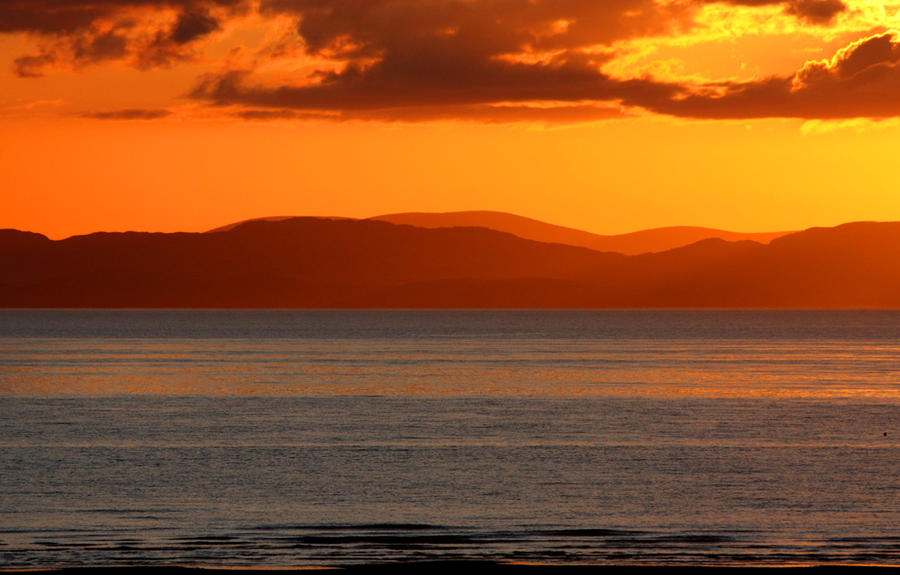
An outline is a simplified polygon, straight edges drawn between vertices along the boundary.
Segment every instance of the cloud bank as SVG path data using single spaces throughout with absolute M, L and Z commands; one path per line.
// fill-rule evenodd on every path
M 198 80 L 188 97 L 247 120 L 306 118 L 334 120 L 425 121 L 437 119 L 463 119 L 481 122 L 531 121 L 568 122 L 627 116 L 643 111 L 687 118 L 736 119 L 775 117 L 817 119 L 900 116 L 900 34 L 890 29 L 852 42 L 829 59 L 808 62 L 793 73 L 750 80 L 689 83 L 644 76 L 625 78 L 606 73 L 603 66 L 617 57 L 622 42 L 642 38 L 669 37 L 694 29 L 698 12 L 710 4 L 777 10 L 802 26 L 829 26 L 849 10 L 843 0 L 501 0 L 97 0 L 0 0 L 0 33 L 25 33 L 39 39 L 39 51 L 15 58 L 15 72 L 23 78 L 40 76 L 60 67 L 78 68 L 118 60 L 143 69 L 170 66 L 194 57 L 198 46 L 234 18 L 247 16 L 293 22 L 280 50 L 257 50 L 249 63 L 221 62 Z M 270 74 L 266 64 L 285 53 L 293 53 L 323 64 L 311 72 Z M 97 118 L 129 116 L 116 111 L 93 114 Z M 152 114 L 132 114 L 134 118 L 164 117 Z

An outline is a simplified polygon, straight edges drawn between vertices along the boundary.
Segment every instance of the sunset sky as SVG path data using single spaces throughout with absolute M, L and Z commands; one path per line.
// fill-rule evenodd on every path
M 900 31 L 900 1 L 851 0 L 0 0 L 0 226 L 36 231 L 57 238 L 100 230 L 200 231 L 245 218 L 281 215 L 334 215 L 360 217 L 400 211 L 500 210 L 600 233 L 618 233 L 665 225 L 698 225 L 743 231 L 772 231 L 863 220 L 900 220 Z

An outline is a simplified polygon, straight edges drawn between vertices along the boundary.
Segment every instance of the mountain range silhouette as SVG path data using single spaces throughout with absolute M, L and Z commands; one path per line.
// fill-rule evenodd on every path
M 368 219 L 427 228 L 452 227 L 480 227 L 510 233 L 525 239 L 585 247 L 598 251 L 615 252 L 630 255 L 668 250 L 706 239 L 717 238 L 732 241 L 750 240 L 765 243 L 791 232 L 744 233 L 694 226 L 682 226 L 655 228 L 617 235 L 602 235 L 549 223 L 509 213 L 492 211 L 461 211 L 440 213 L 411 212 L 380 215 Z M 246 221 L 281 221 L 292 217 L 291 216 L 279 216 Z M 225 231 L 232 229 L 245 221 L 223 226 L 210 231 Z
M 861 222 L 756 238 L 766 241 L 729 241 L 716 237 L 661 251 L 631 255 L 533 239 L 485 227 L 436 227 L 448 218 L 424 218 L 419 214 L 398 214 L 363 220 L 307 217 L 251 220 L 204 233 L 97 233 L 53 241 L 37 233 L 0 229 L 0 307 L 283 308 L 653 308 L 657 307 L 900 308 L 900 223 Z M 585 238 L 562 227 L 555 239 Z

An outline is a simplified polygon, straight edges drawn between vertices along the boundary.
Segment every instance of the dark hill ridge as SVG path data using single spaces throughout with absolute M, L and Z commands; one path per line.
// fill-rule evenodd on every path
M 510 233 L 526 239 L 585 247 L 598 251 L 616 252 L 628 255 L 665 251 L 707 239 L 716 238 L 728 241 L 740 241 L 747 240 L 765 243 L 792 232 L 745 233 L 694 226 L 679 226 L 656 228 L 615 235 L 602 235 L 553 224 L 509 213 L 492 211 L 463 211 L 459 212 L 433 213 L 416 212 L 388 214 L 369 218 L 397 224 L 404 224 L 427 228 L 460 226 L 467 227 L 482 227 Z
M 814 228 L 775 239 L 768 246 L 749 242 L 726 242 L 719 240 L 708 240 L 666 252 L 632 257 L 613 277 L 601 273 L 592 277 L 595 282 L 608 280 L 599 296 L 611 305 L 644 307 L 650 302 L 662 307 L 773 307 L 798 308 L 900 308 L 900 260 L 897 256 L 900 239 L 900 223 L 859 222 L 846 224 L 832 228 Z
M 426 228 L 455 227 L 480 227 L 513 234 L 522 238 L 549 243 L 557 243 L 588 248 L 597 251 L 622 253 L 628 255 L 665 251 L 706 239 L 717 238 L 729 241 L 740 241 L 747 240 L 765 243 L 792 232 L 745 233 L 692 226 L 680 226 L 656 228 L 616 235 L 602 235 L 557 225 L 509 213 L 493 211 L 461 211 L 437 213 L 415 212 L 388 214 L 372 217 L 367 219 Z M 215 228 L 207 233 L 227 231 L 250 221 L 283 221 L 291 218 L 287 216 L 275 216 L 242 221 Z M 325 219 L 347 219 L 349 218 L 329 217 Z
M 0 238 L 0 265 L 5 270 L 0 280 L 0 307 L 307 307 L 404 305 L 387 296 L 391 289 L 405 284 L 467 278 L 484 282 L 528 278 L 570 279 L 625 257 L 617 254 L 603 254 L 582 248 L 527 241 L 509 234 L 477 228 L 424 229 L 372 221 L 295 218 L 276 222 L 250 221 L 224 232 L 210 234 L 98 233 L 55 241 L 36 241 L 24 232 L 5 232 Z
M 900 307 L 900 223 L 854 223 L 831 228 L 816 228 L 775 239 L 768 245 L 710 239 L 665 252 L 628 256 L 559 244 L 543 243 L 484 228 L 423 228 L 372 220 L 294 218 L 277 221 L 250 221 L 218 233 L 98 233 L 55 241 L 27 232 L 0 229 L 0 307 L 697 307 Z

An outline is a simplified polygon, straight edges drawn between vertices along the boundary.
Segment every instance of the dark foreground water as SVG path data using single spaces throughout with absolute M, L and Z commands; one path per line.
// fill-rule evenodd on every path
M 389 560 L 460 559 L 551 563 L 782 565 L 851 563 L 900 564 L 900 312 L 563 312 L 0 311 L 0 568 L 147 564 L 260 567 L 348 564 Z

